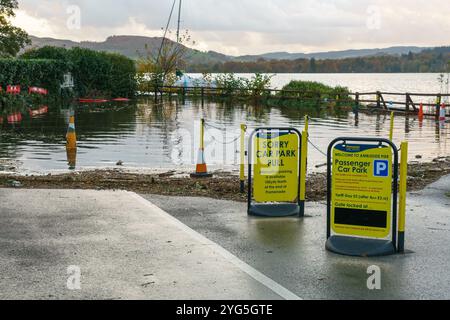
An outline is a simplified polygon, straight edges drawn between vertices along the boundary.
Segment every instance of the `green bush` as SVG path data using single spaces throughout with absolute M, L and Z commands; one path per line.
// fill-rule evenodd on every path
M 93 51 L 93 50 L 75 47 L 76 48 L 69 49 L 46 46 L 38 49 L 33 49 L 24 53 L 21 57 L 22 60 L 32 61 L 45 58 L 64 64 L 74 77 L 75 95 L 80 96 L 106 97 L 116 97 L 120 96 L 127 97 L 133 97 L 137 87 L 135 77 L 136 73 L 136 69 L 134 61 L 120 54 Z
M 245 78 L 235 76 L 235 74 L 231 73 L 227 73 L 225 74 L 220 74 L 215 77 L 216 86 L 221 89 L 220 92 L 223 95 L 231 95 L 235 94 L 239 91 L 247 89 L 246 88 Z
M 221 89 L 220 92 L 223 95 L 237 95 L 238 98 L 248 97 L 255 98 L 262 96 L 264 90 L 269 88 L 271 83 L 272 75 L 265 75 L 258 73 L 254 74 L 250 79 L 239 77 L 232 73 L 225 74 L 220 74 L 215 77 L 216 86 Z
M 319 96 L 323 99 L 335 99 L 339 95 L 341 99 L 349 97 L 349 92 L 348 88 L 339 86 L 333 87 L 326 85 L 322 83 L 311 81 L 303 81 L 293 80 L 282 88 L 281 92 L 276 95 L 281 96 L 297 96 L 305 98 L 314 98 Z

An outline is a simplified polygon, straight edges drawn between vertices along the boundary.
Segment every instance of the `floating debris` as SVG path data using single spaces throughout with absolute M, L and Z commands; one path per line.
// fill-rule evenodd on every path
M 9 186 L 14 188 L 18 188 L 22 187 L 22 183 L 19 181 L 13 180 L 9 180 L 8 182 Z

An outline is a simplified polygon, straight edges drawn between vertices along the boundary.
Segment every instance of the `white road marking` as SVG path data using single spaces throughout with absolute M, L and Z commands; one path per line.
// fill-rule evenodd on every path
M 175 225 L 180 229 L 184 231 L 194 238 L 202 244 L 210 246 L 215 252 L 219 254 L 242 271 L 277 294 L 281 297 L 287 300 L 302 300 L 301 298 L 270 278 L 266 276 L 231 253 L 216 243 L 208 239 L 183 223 L 144 198 L 133 192 L 128 192 L 131 196 L 144 205 L 148 207 L 161 216 L 165 218 Z

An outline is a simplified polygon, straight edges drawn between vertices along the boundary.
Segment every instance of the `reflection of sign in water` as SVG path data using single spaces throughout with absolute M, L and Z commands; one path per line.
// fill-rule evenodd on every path
M 332 158 L 332 183 L 331 206 L 331 225 L 335 234 L 376 238 L 380 239 L 389 236 L 391 230 L 392 182 L 392 148 L 375 145 L 347 145 L 341 144 L 334 147 Z
M 296 202 L 298 199 L 299 188 L 298 184 L 299 172 L 299 135 L 294 132 L 265 131 L 267 132 L 260 132 L 255 136 L 253 156 L 254 162 L 254 198 L 256 202 Z

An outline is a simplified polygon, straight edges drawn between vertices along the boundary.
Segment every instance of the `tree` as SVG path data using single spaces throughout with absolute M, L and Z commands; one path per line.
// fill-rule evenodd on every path
M 316 65 L 316 60 L 315 58 L 311 58 L 310 61 L 310 71 L 311 73 L 315 73 L 317 68 Z
M 0 0 L 0 57 L 15 57 L 20 50 L 22 48 L 31 43 L 27 33 L 23 29 L 13 26 L 8 19 L 15 16 L 14 9 L 18 9 L 18 4 L 17 0 Z
M 150 86 L 154 86 L 158 87 L 167 84 L 171 84 L 175 82 L 179 72 L 180 67 L 185 64 L 184 59 L 188 49 L 184 44 L 192 41 L 188 31 L 186 30 L 185 34 L 181 35 L 178 43 L 167 38 L 163 38 L 159 50 L 150 50 L 146 47 L 147 51 L 147 55 L 139 59 L 137 65 L 138 77 L 140 85 L 140 90 L 144 90 Z

